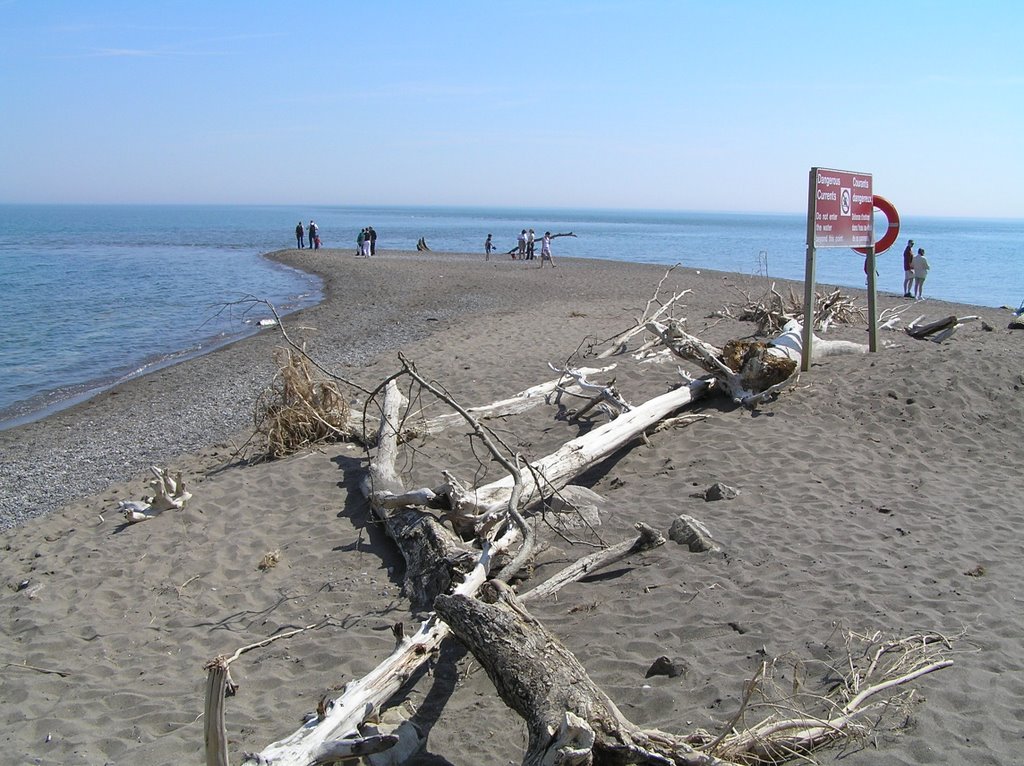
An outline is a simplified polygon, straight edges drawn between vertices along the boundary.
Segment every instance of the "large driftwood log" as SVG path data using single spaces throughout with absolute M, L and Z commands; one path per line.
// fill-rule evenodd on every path
M 547 766 L 553 764 L 592 764 L 598 766 L 637 764 L 688 766 L 708 766 L 724 762 L 697 751 L 680 738 L 655 730 L 644 730 L 627 720 L 611 700 L 590 678 L 575 656 L 526 611 L 507 585 L 489 580 L 480 596 L 492 603 L 456 596 L 440 596 L 435 602 L 435 609 L 484 667 L 503 701 L 523 717 L 528 727 L 529 743 L 523 766 Z
M 450 634 L 450 627 L 432 614 L 421 626 L 416 634 L 402 639 L 393 653 L 368 675 L 347 685 L 342 695 L 326 706 L 326 714 L 322 720 L 311 720 L 290 736 L 270 745 L 258 754 L 248 755 L 245 763 L 256 766 L 272 762 L 276 766 L 304 766 L 331 751 L 338 741 L 349 741 L 360 738 L 359 727 L 375 713 L 431 658 L 437 655 L 441 644 Z M 587 574 L 636 553 L 646 551 L 663 543 L 665 538 L 645 525 L 638 524 L 638 538 L 595 553 L 572 565 L 524 596 L 524 600 L 548 597 L 567 584 L 578 580 Z M 469 597 L 481 586 L 490 567 L 490 560 L 481 560 L 463 583 L 456 588 L 454 595 Z M 517 537 L 514 528 L 492 546 L 485 543 L 484 555 L 489 557 L 490 551 L 506 548 Z
M 663 418 L 698 399 L 705 394 L 709 386 L 706 380 L 697 380 L 654 398 L 622 414 L 615 419 L 567 443 L 553 453 L 529 465 L 528 470 L 523 472 L 523 503 L 527 504 L 548 496 L 565 486 L 576 476 L 633 441 Z M 486 523 L 505 508 L 514 483 L 510 476 L 474 490 L 453 491 L 453 508 L 462 516 L 477 519 L 479 523 Z

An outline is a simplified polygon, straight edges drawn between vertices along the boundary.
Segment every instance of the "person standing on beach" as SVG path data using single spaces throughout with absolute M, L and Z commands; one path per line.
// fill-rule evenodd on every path
M 377 233 L 372 226 L 368 228 L 368 232 L 370 247 L 369 256 L 375 256 L 375 249 L 377 237 Z
M 362 229 L 357 236 L 357 246 L 356 257 L 363 257 L 363 246 L 366 234 L 365 229 Z
M 535 234 L 532 228 L 527 231 L 527 248 L 526 259 L 531 260 L 535 259 Z
M 909 298 L 913 297 L 911 290 L 913 284 L 914 278 L 913 260 L 914 256 L 913 250 L 914 240 L 910 239 L 903 253 L 904 277 L 903 289 L 905 298 Z
M 545 260 L 550 261 L 553 269 L 555 266 L 552 256 L 551 249 L 551 241 L 552 237 L 549 231 L 545 233 L 542 239 L 541 254 L 539 268 L 543 268 L 543 264 Z
M 485 252 L 485 260 L 489 261 L 489 257 L 492 251 L 493 246 L 492 239 L 492 234 L 489 233 L 486 239 L 484 244 Z
M 297 241 L 297 249 L 304 249 L 304 229 L 301 220 L 296 227 L 295 232 L 296 237 Z
M 527 239 L 527 230 L 523 229 L 517 239 L 518 253 L 519 259 L 525 259 Z M 513 259 L 515 259 L 517 255 L 513 255 Z
M 914 256 L 912 262 L 913 273 L 914 297 L 918 300 L 923 300 L 923 286 L 927 277 L 930 267 L 925 255 L 925 250 L 922 248 L 918 248 L 916 256 Z
M 308 247 L 310 249 L 314 249 L 315 245 L 315 241 L 317 234 L 317 228 L 315 222 L 311 219 L 309 223 L 308 230 L 308 238 L 309 242 Z

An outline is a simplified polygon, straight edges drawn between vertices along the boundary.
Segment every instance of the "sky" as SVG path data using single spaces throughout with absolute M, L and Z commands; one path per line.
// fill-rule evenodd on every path
M 320 205 L 450 205 L 793 213 L 806 211 L 809 170 L 818 166 L 873 174 L 874 193 L 889 198 L 904 215 L 1024 218 L 1024 2 L 865 0 L 856 3 L 717 0 L 616 1 L 552 0 L 266 2 L 259 0 L 0 0 L 0 203 L 174 203 Z

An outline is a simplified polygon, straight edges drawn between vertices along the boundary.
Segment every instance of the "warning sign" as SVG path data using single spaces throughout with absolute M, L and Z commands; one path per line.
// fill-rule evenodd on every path
M 866 247 L 872 244 L 873 234 L 873 201 L 872 178 L 870 174 L 819 168 L 812 168 L 809 194 L 811 202 L 809 214 L 813 223 L 813 246 L 817 248 L 838 247 Z

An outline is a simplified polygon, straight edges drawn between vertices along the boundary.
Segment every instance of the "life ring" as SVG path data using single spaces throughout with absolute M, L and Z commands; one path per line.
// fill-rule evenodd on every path
M 881 254 L 890 248 L 896 241 L 899 235 L 900 227 L 900 220 L 898 212 L 893 204 L 882 196 L 873 195 L 873 207 L 879 210 L 886 216 L 888 223 L 887 231 L 875 244 L 875 254 Z M 852 248 L 857 252 L 866 255 L 868 248 Z

